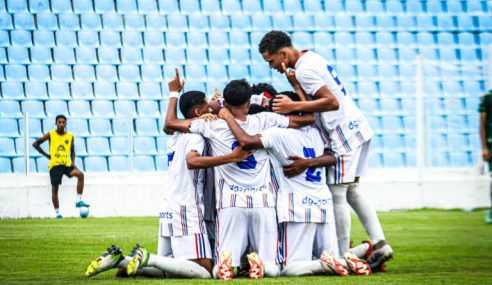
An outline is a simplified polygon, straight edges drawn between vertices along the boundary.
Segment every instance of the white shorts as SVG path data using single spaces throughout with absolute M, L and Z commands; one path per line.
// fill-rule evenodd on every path
M 300 261 L 310 261 L 314 259 L 319 259 L 324 250 L 332 251 L 335 256 L 339 257 L 338 241 L 336 231 L 335 223 L 303 223 L 288 222 L 280 224 L 280 254 L 282 261 L 282 265 L 285 267 L 289 262 Z
M 278 233 L 275 208 L 245 208 L 233 207 L 218 210 L 218 218 L 216 222 L 216 253 L 217 261 L 221 252 L 228 251 L 232 253 L 232 267 L 240 266 L 240 262 L 241 256 L 246 252 L 249 244 L 254 251 L 257 252 L 260 258 L 264 262 L 278 262 Z
M 367 170 L 368 160 L 368 156 L 370 141 L 368 141 L 360 146 L 356 149 L 346 154 L 341 156 L 337 156 L 337 163 L 333 166 L 327 167 L 327 184 L 337 184 L 350 183 L 354 182 L 356 177 L 360 177 L 365 175 Z
M 212 257 L 210 244 L 208 238 L 206 234 L 190 234 L 192 235 L 169 237 L 159 235 L 158 240 L 158 244 L 157 255 L 166 257 L 170 257 L 178 259 L 204 259 L 206 258 L 211 259 Z

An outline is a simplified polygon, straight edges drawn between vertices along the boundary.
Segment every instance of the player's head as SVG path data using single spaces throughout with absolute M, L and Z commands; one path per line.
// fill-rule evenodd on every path
M 240 79 L 238 80 L 233 80 L 228 83 L 223 90 L 224 106 L 235 108 L 244 107 L 249 109 L 249 106 L 252 93 L 252 89 L 249 83 L 244 79 Z
M 267 61 L 271 69 L 276 69 L 278 72 L 283 73 L 282 65 L 280 64 L 284 63 L 287 68 L 293 68 L 295 63 L 292 52 L 296 50 L 293 48 L 291 38 L 285 33 L 281 31 L 274 30 L 267 33 L 261 40 L 259 44 L 259 51 L 262 55 L 265 61 Z
M 55 123 L 58 131 L 61 131 L 65 130 L 67 123 L 67 118 L 63 115 L 57 115 L 55 119 Z
M 262 95 L 262 100 L 261 104 L 264 108 L 268 108 L 270 104 L 270 100 L 275 96 L 277 95 L 277 92 L 275 88 L 271 85 L 267 83 L 258 83 L 260 84 L 253 85 L 252 88 L 252 94 L 255 94 Z
M 211 111 L 208 104 L 205 93 L 198 91 L 188 91 L 181 96 L 179 100 L 179 107 L 181 112 L 185 118 L 192 118 L 201 116 L 203 114 L 210 113 Z
M 277 95 L 284 95 L 288 97 L 293 101 L 301 101 L 300 98 L 297 93 L 296 93 L 292 91 L 284 91 L 280 92 L 274 97 L 269 102 L 268 108 L 267 106 L 268 111 L 273 112 L 272 107 L 273 109 L 273 101 Z M 299 112 L 294 112 L 290 114 L 299 114 Z

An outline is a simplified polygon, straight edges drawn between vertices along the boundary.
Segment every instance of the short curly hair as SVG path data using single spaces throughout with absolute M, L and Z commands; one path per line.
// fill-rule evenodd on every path
M 259 44 L 259 52 L 262 54 L 266 52 L 270 54 L 276 54 L 281 48 L 286 47 L 292 47 L 292 42 L 290 36 L 285 33 L 281 31 L 273 30 L 264 35 Z
M 223 91 L 223 97 L 225 102 L 230 105 L 236 107 L 241 106 L 250 100 L 252 93 L 251 87 L 248 82 L 244 79 L 237 80 L 231 80 L 225 87 Z
M 206 96 L 204 92 L 198 91 L 190 91 L 186 92 L 180 97 L 179 102 L 179 108 L 181 112 L 185 118 L 192 118 L 193 116 L 192 112 L 195 108 L 199 107 L 206 102 Z
M 274 87 L 270 84 L 266 83 L 260 83 L 256 84 L 253 84 L 252 87 L 252 94 L 256 94 L 259 95 L 263 93 L 263 92 L 267 92 L 272 96 L 274 96 L 278 94 L 278 93 Z

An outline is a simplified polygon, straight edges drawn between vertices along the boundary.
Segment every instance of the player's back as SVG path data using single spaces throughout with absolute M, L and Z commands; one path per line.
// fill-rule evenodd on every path
M 245 207 L 249 208 L 260 207 L 275 207 L 275 188 L 272 186 L 270 178 L 270 167 L 269 156 L 265 150 L 255 150 L 246 160 L 236 163 L 231 163 L 215 167 L 216 192 L 218 208 L 237 207 Z M 225 121 L 221 120 L 211 123 L 207 123 L 202 120 L 196 120 L 191 125 L 190 130 L 195 133 L 200 133 L 209 140 L 213 155 L 218 156 L 230 154 L 233 148 L 239 145 L 237 141 Z M 248 115 L 245 122 L 237 120 L 238 124 L 250 135 L 256 135 L 268 128 L 275 126 L 281 126 L 286 127 L 288 124 L 288 118 L 274 113 L 262 113 L 254 115 Z

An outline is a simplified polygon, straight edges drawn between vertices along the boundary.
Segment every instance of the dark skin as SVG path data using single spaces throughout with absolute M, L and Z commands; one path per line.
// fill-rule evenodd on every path
M 84 173 L 77 168 L 75 164 L 75 160 L 76 156 L 74 148 L 74 141 L 72 137 L 71 151 L 70 149 L 71 163 L 71 167 L 74 167 L 74 170 L 68 175 L 71 177 L 77 177 L 77 193 L 82 195 L 84 186 Z M 50 139 L 50 134 L 49 132 L 39 138 L 32 144 L 35 149 L 44 156 L 49 159 L 51 159 L 51 155 L 45 152 L 40 146 L 41 144 Z M 64 118 L 59 118 L 56 122 L 56 132 L 62 136 L 66 134 L 66 127 L 67 123 Z M 59 200 L 58 195 L 59 185 L 53 186 L 52 184 L 52 201 L 55 209 L 59 208 Z
M 186 114 L 187 119 L 181 120 L 177 118 L 177 108 L 178 98 L 170 98 L 164 126 L 164 131 L 169 134 L 175 131 L 185 132 L 189 132 L 189 126 L 193 120 L 198 118 L 211 119 L 217 118 L 209 113 L 213 112 L 205 99 L 203 104 L 192 109 L 190 114 Z M 245 160 L 251 153 L 242 149 L 242 147 L 236 147 L 230 154 L 222 156 L 211 157 L 209 156 L 202 156 L 196 152 L 189 152 L 186 157 L 186 160 L 188 169 L 198 169 L 209 168 L 229 163 L 239 162 Z M 179 72 L 176 67 L 174 79 L 168 83 L 169 91 L 172 92 L 181 92 L 184 86 L 184 81 L 180 80 Z M 203 259 L 192 259 L 190 260 L 202 266 L 212 275 L 213 265 L 213 259 L 205 258 Z
M 314 95 L 313 93 L 314 100 L 310 101 L 301 101 L 295 102 L 287 97 L 277 98 L 274 100 L 273 111 L 282 114 L 286 114 L 294 112 L 322 112 L 338 110 L 339 106 L 339 102 L 326 85 L 318 90 Z M 275 69 L 280 73 L 286 73 L 287 68 L 293 69 L 295 65 L 303 53 L 292 47 L 284 47 L 275 53 L 271 54 L 267 52 L 262 53 L 263 58 L 269 65 L 271 69 Z M 295 79 L 295 74 L 292 76 L 293 71 L 288 77 L 289 82 L 295 89 L 300 87 Z
M 485 130 L 486 120 L 486 116 L 487 116 L 485 112 L 481 112 L 480 115 L 480 134 L 482 146 L 482 157 L 484 161 L 488 161 L 491 159 L 491 155 L 488 150 L 486 140 L 486 134 Z

